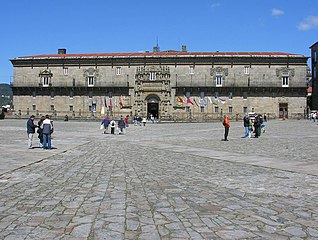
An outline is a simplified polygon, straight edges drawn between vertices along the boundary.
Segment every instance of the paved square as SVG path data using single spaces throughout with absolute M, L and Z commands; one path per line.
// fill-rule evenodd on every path
M 228 142 L 221 141 L 224 131 L 221 122 L 207 123 L 186 123 L 148 124 L 144 127 L 131 125 L 127 130 L 125 135 L 102 134 L 98 122 L 54 122 L 55 130 L 52 141 L 53 150 L 27 149 L 27 136 L 25 128 L 26 120 L 5 120 L 0 121 L 0 193 L 0 239 L 167 239 L 318 239 L 318 163 L 316 149 L 318 124 L 303 120 L 275 120 L 267 122 L 266 131 L 259 139 L 243 139 L 244 131 L 242 122 L 232 122 Z M 35 135 L 34 143 L 39 144 Z

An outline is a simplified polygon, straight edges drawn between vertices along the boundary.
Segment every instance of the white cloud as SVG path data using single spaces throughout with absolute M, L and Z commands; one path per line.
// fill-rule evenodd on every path
M 274 8 L 274 9 L 271 10 L 273 16 L 283 15 L 284 13 L 285 12 L 279 9 Z
M 303 31 L 307 31 L 311 29 L 318 29 L 318 16 L 310 16 L 307 18 L 302 22 L 298 25 L 298 29 Z
M 219 3 L 213 3 L 212 5 L 211 3 L 211 8 L 216 8 L 221 6 L 221 4 Z

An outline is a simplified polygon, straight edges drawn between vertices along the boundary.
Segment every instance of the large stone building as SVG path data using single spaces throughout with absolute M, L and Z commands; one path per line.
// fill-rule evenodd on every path
M 130 115 L 146 116 L 152 114 L 160 119 L 183 120 L 207 120 L 219 118 L 223 114 L 229 114 L 232 118 L 241 117 L 247 112 L 267 113 L 271 117 L 299 117 L 305 113 L 306 105 L 306 86 L 307 64 L 308 58 L 302 55 L 276 52 L 188 52 L 184 45 L 181 51 L 165 51 L 161 52 L 155 47 L 153 52 L 81 54 L 67 54 L 65 49 L 59 49 L 58 54 L 49 54 L 19 57 L 11 60 L 14 67 L 14 81 L 12 87 L 14 94 L 13 102 L 16 114 L 23 116 L 33 114 L 51 114 L 58 118 L 67 115 L 75 118 L 82 117 L 92 117 Z
M 311 104 L 312 110 L 318 110 L 318 80 L 317 76 L 318 62 L 317 54 L 318 50 L 318 42 L 317 42 L 311 46 L 311 63 L 312 77 L 311 81 L 312 87 L 312 91 Z

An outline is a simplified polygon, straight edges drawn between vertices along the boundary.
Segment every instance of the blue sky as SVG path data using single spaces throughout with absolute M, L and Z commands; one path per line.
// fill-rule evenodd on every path
M 57 48 L 66 48 L 68 53 L 134 52 L 152 50 L 158 40 L 160 51 L 171 50 L 181 50 L 181 45 L 186 45 L 188 51 L 234 51 L 238 52 L 255 51 L 275 51 L 302 54 L 310 57 L 310 46 L 318 41 L 318 0 L 195 0 L 60 0 L 2 0 L 0 4 L 1 13 L 0 18 L 0 83 L 8 83 L 13 80 L 13 68 L 9 59 L 29 55 L 57 53 Z

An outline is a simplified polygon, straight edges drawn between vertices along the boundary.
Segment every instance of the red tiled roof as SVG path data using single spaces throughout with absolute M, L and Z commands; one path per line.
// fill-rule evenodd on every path
M 199 56 L 203 57 L 214 56 L 232 56 L 236 57 L 240 56 L 244 57 L 249 56 L 256 56 L 261 57 L 276 56 L 287 57 L 285 56 L 296 57 L 303 57 L 303 55 L 297 54 L 286 53 L 278 52 L 192 52 L 170 51 L 165 51 L 161 52 L 142 52 L 120 53 L 95 53 L 73 54 L 44 54 L 40 55 L 28 56 L 19 57 L 18 59 L 41 58 L 78 58 L 103 57 L 107 58 L 112 57 L 164 57 L 187 56 Z

